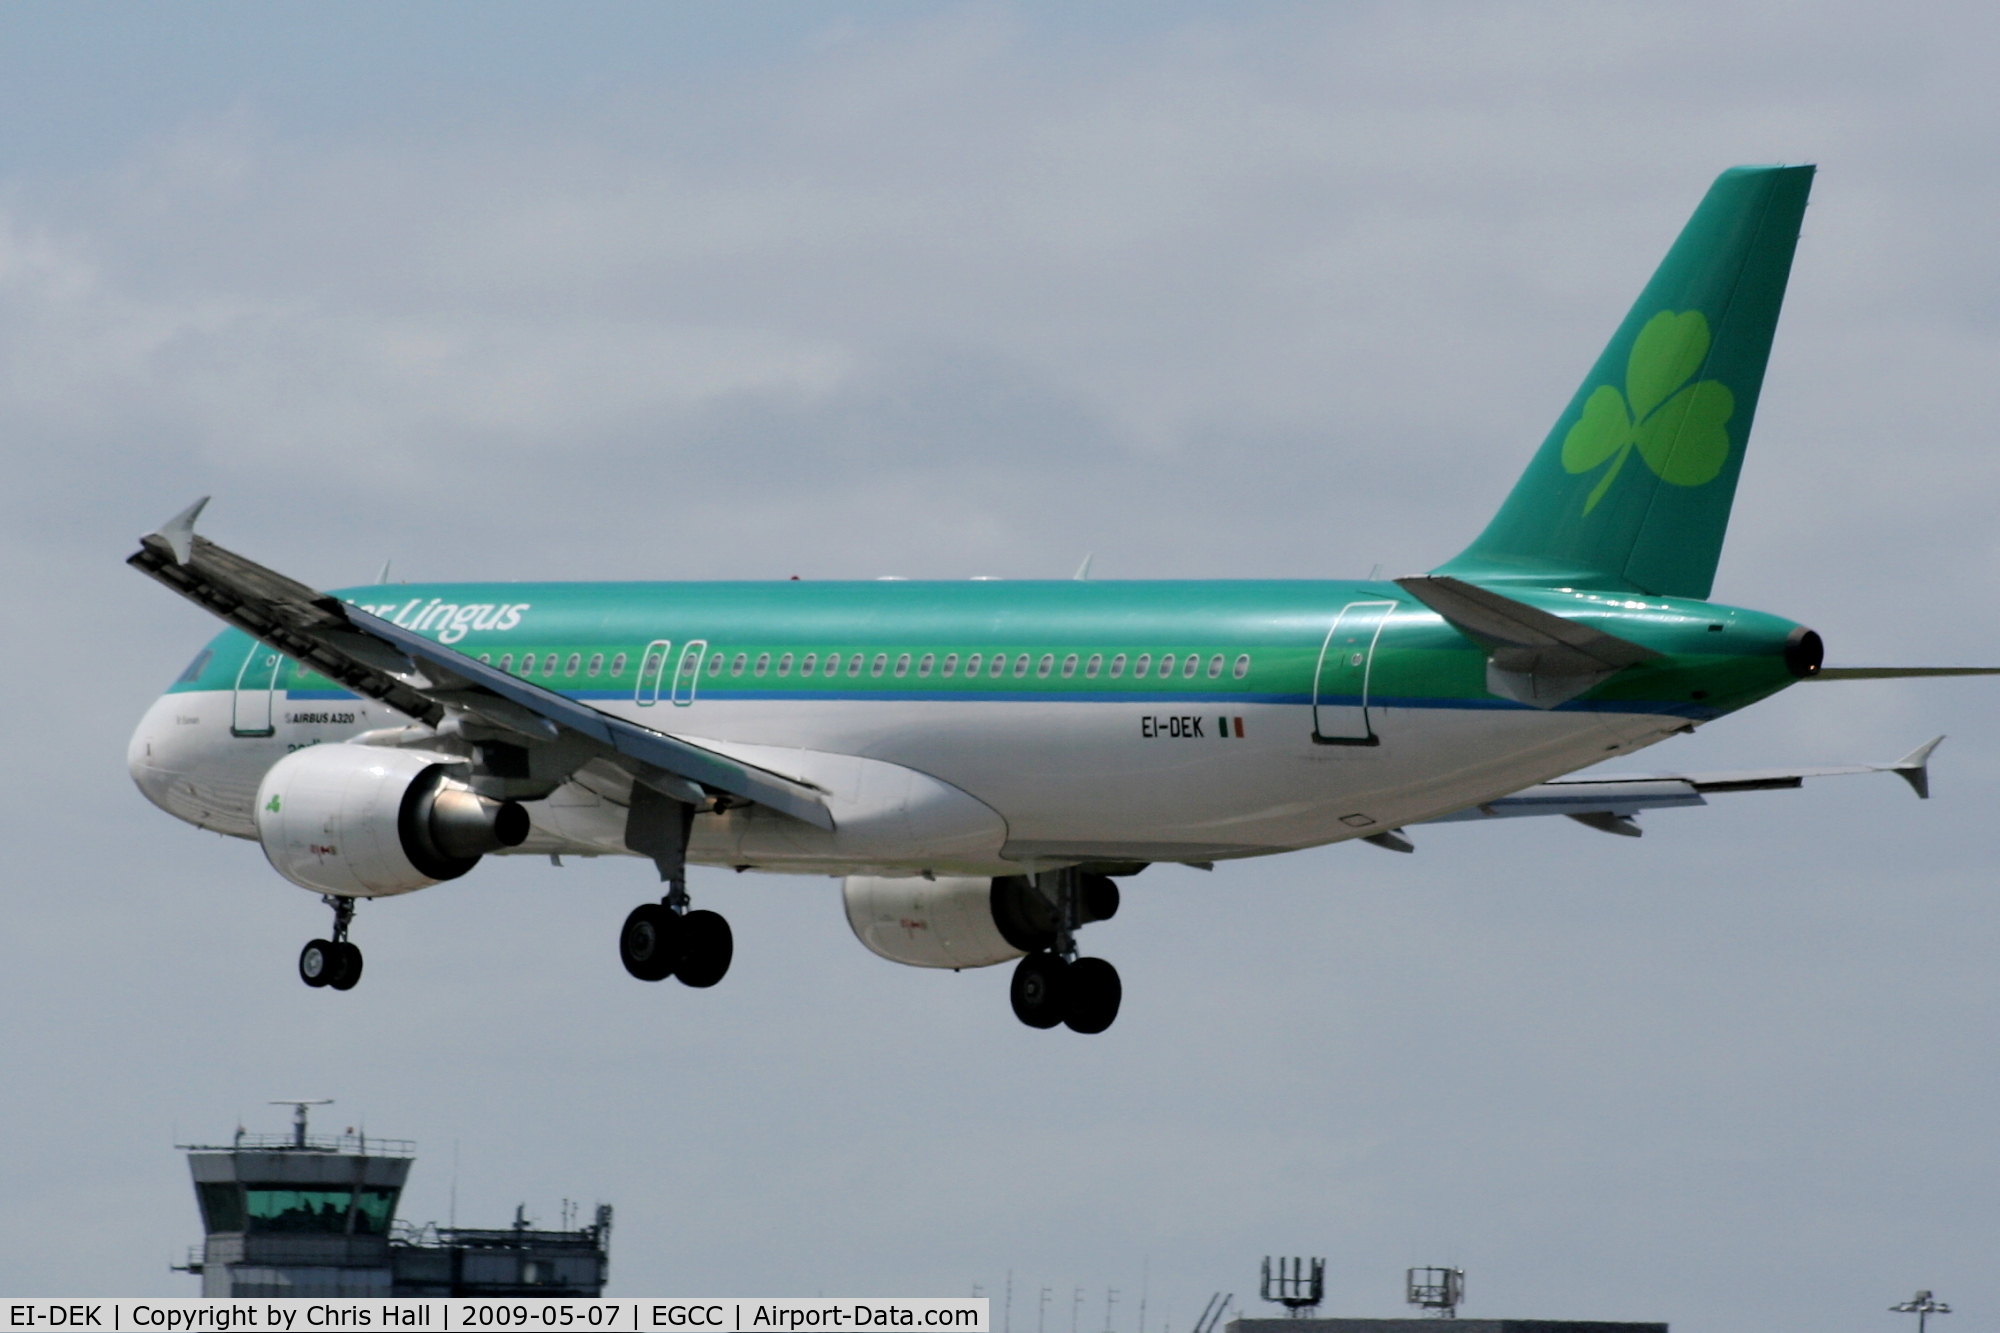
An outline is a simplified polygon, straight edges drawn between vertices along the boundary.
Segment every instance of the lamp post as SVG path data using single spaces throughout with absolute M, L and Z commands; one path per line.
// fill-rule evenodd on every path
M 1928 1290 L 1918 1290 L 1912 1299 L 1891 1307 L 1891 1312 L 1914 1313 L 1919 1314 L 1919 1333 L 1924 1333 L 1928 1316 L 1933 1313 L 1942 1314 L 1951 1313 L 1951 1306 L 1935 1299 L 1932 1292 Z

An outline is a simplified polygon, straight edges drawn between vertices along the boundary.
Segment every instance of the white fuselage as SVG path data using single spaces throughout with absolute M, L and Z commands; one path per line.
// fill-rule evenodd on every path
M 1310 706 L 1250 703 L 1169 716 L 1140 702 L 704 700 L 673 712 L 606 700 L 600 708 L 822 788 L 837 825 L 828 833 L 755 806 L 697 818 L 688 857 L 697 863 L 799 873 L 996 874 L 1088 861 L 1206 861 L 1267 854 L 1382 832 L 1477 804 L 1657 741 L 1685 727 L 1683 719 L 1656 713 L 1447 707 L 1389 707 L 1372 711 L 1379 746 L 1315 745 Z M 233 735 L 230 690 L 166 694 L 150 708 L 130 742 L 129 769 L 146 797 L 179 819 L 232 836 L 256 838 L 253 804 L 266 770 L 295 748 L 344 742 L 409 721 L 371 700 L 274 700 L 272 736 Z M 529 803 L 534 832 L 517 852 L 625 855 L 626 784 L 620 774 L 588 766 L 546 800 Z

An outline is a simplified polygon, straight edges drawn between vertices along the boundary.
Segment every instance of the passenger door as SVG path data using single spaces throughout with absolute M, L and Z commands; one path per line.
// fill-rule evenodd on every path
M 269 737 L 275 734 L 275 690 L 282 654 L 260 642 L 253 641 L 236 680 L 233 697 L 231 734 L 240 737 Z
M 1366 601 L 1347 604 L 1337 616 L 1324 641 L 1315 678 L 1312 740 L 1315 744 L 1374 746 L 1381 740 L 1373 731 L 1369 716 L 1370 682 L 1376 645 L 1385 622 L 1398 603 L 1391 601 Z

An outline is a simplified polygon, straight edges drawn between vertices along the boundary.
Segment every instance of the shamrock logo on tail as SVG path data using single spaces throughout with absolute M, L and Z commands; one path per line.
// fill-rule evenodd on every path
M 1565 437 L 1560 460 L 1568 473 L 1580 474 L 1611 462 L 1586 499 L 1583 512 L 1588 514 L 1604 496 L 1635 448 L 1647 466 L 1668 484 L 1692 488 L 1714 479 L 1726 462 L 1731 444 L 1725 426 L 1733 411 L 1733 394 L 1716 379 L 1689 383 L 1703 363 L 1712 342 L 1708 323 L 1701 311 L 1659 312 L 1639 332 L 1629 357 L 1624 391 L 1602 384 L 1587 398 L 1581 416 Z

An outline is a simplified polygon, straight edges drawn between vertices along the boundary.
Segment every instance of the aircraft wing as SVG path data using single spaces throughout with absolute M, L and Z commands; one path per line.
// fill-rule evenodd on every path
M 834 819 L 819 792 L 800 782 L 605 713 L 503 671 L 254 563 L 193 533 L 205 497 L 155 533 L 147 534 L 128 563 L 267 645 L 352 690 L 434 727 L 460 716 L 521 738 L 527 744 L 568 742 L 616 762 L 642 783 L 676 799 L 698 803 L 710 793 L 727 793 L 831 831 Z
M 1892 772 L 1905 779 L 1920 798 L 1929 799 L 1928 759 L 1944 738 L 1939 736 L 1891 763 L 1676 774 L 1613 774 L 1557 778 L 1498 799 L 1422 822 L 1426 824 L 1561 814 L 1600 831 L 1635 837 L 1643 833 L 1634 817 L 1641 810 L 1705 805 L 1710 794 L 1799 788 L 1809 778 L 1881 772 Z M 1415 848 L 1400 830 L 1364 839 L 1391 850 L 1409 851 Z

